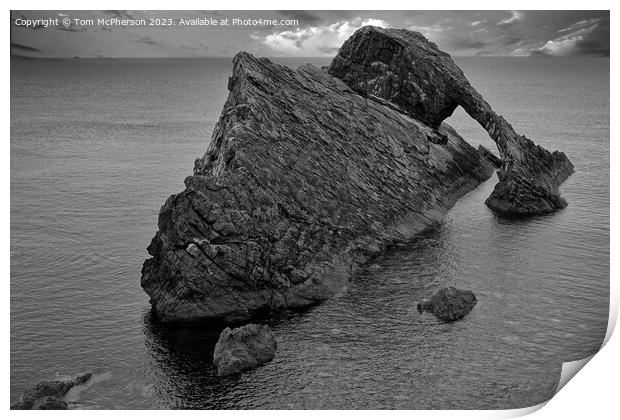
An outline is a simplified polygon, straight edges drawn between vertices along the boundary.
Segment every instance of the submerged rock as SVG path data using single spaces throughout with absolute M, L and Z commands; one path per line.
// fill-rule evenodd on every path
M 52 396 L 45 396 L 33 401 L 33 404 L 31 408 L 33 410 L 64 410 L 68 409 L 67 403 L 62 399 Z
M 436 45 L 419 33 L 402 29 L 386 29 L 368 26 L 357 30 L 343 45 L 329 67 L 329 72 L 344 81 L 355 91 L 369 98 L 404 112 L 433 127 L 438 127 L 459 105 L 485 129 L 496 143 L 501 157 L 502 165 L 498 172 L 499 182 L 485 203 L 492 209 L 505 215 L 529 215 L 549 212 L 566 206 L 566 202 L 560 197 L 559 187 L 574 170 L 573 165 L 564 153 L 556 151 L 552 153 L 515 132 L 512 126 L 501 116 L 495 113 L 491 107 L 471 85 L 449 55 L 439 50 Z
M 34 409 L 53 410 L 67 409 L 67 404 L 63 399 L 69 390 L 75 386 L 84 384 L 92 378 L 92 373 L 84 373 L 67 380 L 43 381 L 24 392 L 24 393 L 19 401 L 11 405 L 11 409 L 26 410 Z
M 446 322 L 451 322 L 462 319 L 473 309 L 477 302 L 476 296 L 470 290 L 462 290 L 451 287 L 444 287 L 436 293 L 429 299 L 425 299 L 418 303 L 417 307 L 418 313 L 428 312 L 432 313 L 439 319 Z
M 143 264 L 141 283 L 158 315 L 165 321 L 216 317 L 231 323 L 249 319 L 255 314 L 286 308 L 299 308 L 320 302 L 338 293 L 365 263 L 394 243 L 410 239 L 428 226 L 441 219 L 456 200 L 492 175 L 493 167 L 446 123 L 434 128 L 404 113 L 355 93 L 349 86 L 326 71 L 307 64 L 295 70 L 240 52 L 233 60 L 233 71 L 228 84 L 230 92 L 205 155 L 196 161 L 193 175 L 185 179 L 186 190 L 169 198 L 160 211 L 157 232 L 147 250 L 152 257 Z
M 383 268 L 380 265 L 375 263 L 376 264 L 373 264 L 368 267 L 368 271 L 373 272 L 381 270 Z
M 222 332 L 215 347 L 213 359 L 213 363 L 217 368 L 218 372 L 218 376 L 226 376 L 236 374 L 264 364 L 272 360 L 275 356 L 275 352 L 277 348 L 277 342 L 275 337 L 268 326 L 264 325 L 249 324 L 238 328 L 232 329 L 227 327 Z

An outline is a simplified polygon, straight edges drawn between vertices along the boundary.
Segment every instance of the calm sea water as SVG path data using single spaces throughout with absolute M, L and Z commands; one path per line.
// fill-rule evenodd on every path
M 203 154 L 227 94 L 226 85 L 231 66 L 229 59 L 183 60 L 151 60 L 11 61 L 11 400 L 15 400 L 26 387 L 57 375 L 97 371 L 97 383 L 71 397 L 74 408 L 513 408 L 534 405 L 553 396 L 563 361 L 580 359 L 598 351 L 606 332 L 609 301 L 609 59 L 458 59 L 471 82 L 518 130 L 549 149 L 566 151 L 577 171 L 561 188 L 570 206 L 557 214 L 512 222 L 494 216 L 483 203 L 496 182 L 495 177 L 462 199 L 445 219 L 416 242 L 397 248 L 377 262 L 382 269 L 365 274 L 338 297 L 304 312 L 269 320 L 280 343 L 274 362 L 237 378 L 216 378 L 210 364 L 217 332 L 206 328 L 161 326 L 150 316 L 148 300 L 138 284 L 146 247 L 156 230 L 158 210 L 168 196 L 181 190 L 195 158 Z M 461 322 L 446 325 L 415 311 L 415 303 L 444 284 L 473 289 L 480 301 L 472 313 Z M 486 134 L 460 110 L 449 120 L 469 142 L 495 148 Z M 309 59 L 287 64 L 328 64 L 328 60 Z

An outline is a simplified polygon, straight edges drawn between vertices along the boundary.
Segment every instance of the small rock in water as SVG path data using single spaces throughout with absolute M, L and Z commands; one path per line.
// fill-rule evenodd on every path
M 11 409 L 25 410 L 36 409 L 52 410 L 67 409 L 67 403 L 63 400 L 68 391 L 75 386 L 83 384 L 89 381 L 92 377 L 92 373 L 84 373 L 67 380 L 43 381 L 24 392 L 24 393 L 19 401 L 11 405 Z
M 218 368 L 218 376 L 226 376 L 236 374 L 264 364 L 272 360 L 275 356 L 275 352 L 277 348 L 277 342 L 275 337 L 268 326 L 264 325 L 249 324 L 232 330 L 229 327 L 225 328 L 220 335 L 214 351 L 213 364 Z
M 378 264 L 373 264 L 368 267 L 369 272 L 370 271 L 377 271 L 381 270 L 381 266 Z
M 432 313 L 439 319 L 445 322 L 451 322 L 459 320 L 466 316 L 473 308 L 477 302 L 476 296 L 470 291 L 457 289 L 453 287 L 444 287 L 436 293 L 429 299 L 425 299 L 418 303 L 417 307 L 418 313 L 428 312 Z

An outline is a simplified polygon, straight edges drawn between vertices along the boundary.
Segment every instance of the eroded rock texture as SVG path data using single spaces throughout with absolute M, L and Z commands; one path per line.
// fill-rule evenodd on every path
M 220 335 L 214 350 L 213 363 L 217 368 L 218 376 L 226 376 L 235 374 L 260 366 L 274 359 L 277 346 L 277 340 L 267 325 L 248 324 L 247 325 L 233 329 L 226 327 Z
M 501 168 L 502 164 L 502 160 L 496 156 L 496 155 L 483 145 L 479 145 L 478 150 L 479 153 L 488 160 L 493 166 L 497 168 Z
M 574 170 L 572 164 L 565 154 L 557 151 L 551 153 L 525 137 L 517 134 L 509 123 L 501 116 L 495 113 L 491 107 L 471 85 L 449 55 L 441 51 L 421 34 L 403 29 L 385 29 L 368 26 L 358 30 L 345 42 L 329 68 L 329 73 L 342 79 L 355 91 L 381 103 L 385 103 L 422 121 L 432 127 L 438 127 L 459 105 L 486 130 L 497 145 L 503 163 L 498 172 L 499 183 L 485 203 L 492 209 L 505 215 L 529 215 L 549 212 L 566 206 L 566 202 L 560 197 L 559 187 Z
M 68 391 L 75 386 L 87 383 L 92 377 L 92 373 L 84 373 L 70 379 L 66 380 L 45 381 L 41 382 L 24 392 L 24 393 L 19 401 L 11 405 L 11 409 L 22 410 L 66 410 L 68 406 L 64 398 Z
M 229 95 L 205 156 L 196 161 L 193 175 L 185 180 L 186 190 L 169 198 L 160 211 L 158 231 L 147 250 L 153 256 L 143 264 L 142 287 L 150 295 L 152 306 L 164 321 L 216 317 L 235 322 L 265 311 L 306 306 L 327 299 L 342 289 L 361 265 L 393 243 L 411 238 L 430 224 L 440 219 L 459 197 L 490 177 L 494 168 L 446 124 L 430 127 L 409 115 L 356 94 L 346 83 L 309 64 L 295 70 L 241 52 L 233 59 L 233 74 L 229 81 Z

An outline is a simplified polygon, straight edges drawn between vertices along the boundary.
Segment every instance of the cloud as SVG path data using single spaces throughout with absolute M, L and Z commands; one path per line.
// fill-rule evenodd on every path
M 528 50 L 524 48 L 517 48 L 513 50 L 510 53 L 511 56 L 519 57 L 523 57 L 532 56 L 531 51 Z
M 135 19 L 133 15 L 128 11 L 122 10 L 106 10 L 108 11 L 104 11 L 104 13 L 110 15 L 108 16 L 115 17 L 121 19 Z
M 142 36 L 137 39 L 135 39 L 131 42 L 140 43 L 142 43 L 153 46 L 160 45 L 160 42 L 154 40 L 150 37 L 146 36 Z
M 292 56 L 305 56 L 305 57 L 333 55 L 340 47 L 345 40 L 352 35 L 355 31 L 363 26 L 370 25 L 384 27 L 389 26 L 384 20 L 371 18 L 363 19 L 359 17 L 351 20 L 339 21 L 331 25 L 325 26 L 314 26 L 292 30 L 269 34 L 264 39 L 259 36 L 252 37 L 259 40 L 273 51 L 280 54 Z
M 295 10 L 289 10 L 285 11 L 277 11 L 278 14 L 285 18 L 298 20 L 299 24 L 304 26 L 309 25 L 317 25 L 323 22 L 324 19 L 319 15 L 311 11 Z
M 431 39 L 436 35 L 452 28 L 445 28 L 441 26 L 438 22 L 437 24 L 423 26 L 415 25 L 409 27 L 410 30 L 422 33 L 425 37 Z
M 502 47 L 508 47 L 512 48 L 519 44 L 521 44 L 525 42 L 522 36 L 518 35 L 508 34 L 503 34 L 497 37 L 497 45 L 501 46 Z
M 40 52 L 42 51 L 38 49 L 33 47 L 22 44 L 11 42 L 10 47 L 21 51 L 34 52 Z
M 520 20 L 523 18 L 523 13 L 518 11 L 511 11 L 511 15 L 509 18 L 502 20 L 496 24 L 499 26 L 502 26 L 511 25 Z
M 591 19 L 577 22 L 569 27 L 559 30 L 558 33 L 563 33 L 571 30 L 573 31 L 552 40 L 548 40 L 542 47 L 529 50 L 532 55 L 555 56 L 594 55 L 609 55 L 609 49 L 605 48 L 600 42 L 586 38 L 597 28 L 599 19 Z
M 609 49 L 605 48 L 602 44 L 597 41 L 591 40 L 585 40 L 579 37 L 560 40 L 550 40 L 541 48 L 531 50 L 532 55 L 554 56 L 556 57 L 582 55 L 609 55 Z
M 188 51 L 195 52 L 203 50 L 208 50 L 211 48 L 210 47 L 202 43 L 200 43 L 196 45 L 180 45 L 181 48 Z
M 490 45 L 489 43 L 484 41 L 466 38 L 467 37 L 454 37 L 451 44 L 451 47 L 461 50 L 474 49 L 481 49 L 486 47 Z
M 84 27 L 77 27 L 73 22 L 70 26 L 66 26 L 60 25 L 55 29 L 62 31 L 71 32 L 85 32 L 87 31 L 87 27 L 83 26 Z
M 207 16 L 276 19 L 298 19 L 298 25 L 276 27 L 269 25 L 239 28 L 202 28 L 197 32 L 198 28 L 166 27 L 159 28 L 123 26 L 53 27 L 45 29 L 41 23 L 35 28 L 15 25 L 14 20 L 20 18 L 37 19 L 58 18 L 60 14 L 74 15 L 74 11 L 18 11 L 10 12 L 12 41 L 18 44 L 41 48 L 48 57 L 67 57 L 92 55 L 99 49 L 102 55 L 114 57 L 229 56 L 240 50 L 247 50 L 261 56 L 333 56 L 345 40 L 357 29 L 365 24 L 411 29 L 422 33 L 446 52 L 456 56 L 490 55 L 495 56 L 518 55 L 608 55 L 610 47 L 609 30 L 609 11 L 368 11 L 244 11 L 204 12 Z M 130 11 L 87 12 L 94 18 L 103 17 L 131 18 L 154 17 L 188 17 L 200 12 L 176 11 Z M 13 54 L 42 55 L 36 52 L 10 48 Z M 200 48 L 199 41 L 209 45 L 210 49 Z
M 577 30 L 594 26 L 595 27 L 597 26 L 599 21 L 600 21 L 600 18 L 592 18 L 594 19 L 582 20 L 578 21 L 566 28 L 561 29 L 557 31 L 559 33 Z
M 46 29 L 46 26 L 41 22 L 38 23 L 27 27 L 26 28 L 26 29 L 35 30 L 42 29 Z M 23 20 L 28 20 L 29 18 L 23 15 L 24 14 L 19 14 L 19 18 Z M 11 17 L 11 26 L 15 22 L 15 18 L 12 14 Z

